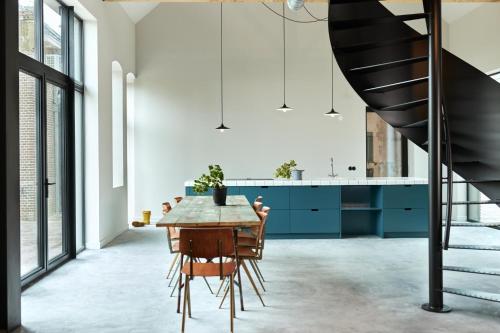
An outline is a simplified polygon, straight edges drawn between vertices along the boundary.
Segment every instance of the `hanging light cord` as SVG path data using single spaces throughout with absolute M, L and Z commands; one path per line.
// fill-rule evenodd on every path
M 284 1 L 282 5 L 283 17 L 283 66 L 283 82 L 284 80 L 283 89 L 283 99 L 284 99 L 283 103 L 285 106 L 286 96 L 286 48 L 285 21 L 285 17 L 284 13 L 285 13 Z
M 334 77 L 333 68 L 334 64 L 333 53 L 332 51 L 331 60 L 331 87 L 332 91 L 331 95 L 331 99 L 332 111 L 333 109 L 333 93 Z
M 221 1 L 220 8 L 220 68 L 221 88 L 221 119 L 222 125 L 224 122 L 224 115 L 223 96 L 223 30 L 222 25 L 223 27 L 223 12 L 222 3 Z
M 260 3 L 270 11 L 286 20 L 297 23 L 315 23 L 325 21 L 327 21 L 327 18 L 322 19 L 306 20 L 307 21 L 293 19 L 289 18 L 284 15 L 284 13 L 282 14 L 279 13 L 273 9 L 265 3 Z
M 303 8 L 304 8 L 307 13 L 314 19 L 318 21 L 326 21 L 328 20 L 327 16 L 326 18 L 319 18 L 312 14 L 312 12 L 308 9 L 306 5 L 304 4 Z

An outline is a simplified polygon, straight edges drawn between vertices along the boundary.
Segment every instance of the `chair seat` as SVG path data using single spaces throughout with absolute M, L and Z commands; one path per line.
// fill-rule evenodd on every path
M 192 263 L 193 270 L 191 275 L 190 267 L 190 263 L 186 262 L 183 266 L 182 271 L 183 274 L 195 276 L 202 276 L 206 277 L 215 276 L 220 276 L 220 263 Z M 231 262 L 222 264 L 223 276 L 228 276 L 236 271 L 236 266 L 235 262 Z
M 243 247 L 238 246 L 238 255 L 240 258 L 247 259 L 252 259 L 257 257 L 257 253 L 252 249 L 254 248 L 249 247 L 241 246 Z
M 245 237 L 238 237 L 238 246 L 251 247 L 256 247 L 257 241 L 258 240 L 254 237 L 255 238 Z

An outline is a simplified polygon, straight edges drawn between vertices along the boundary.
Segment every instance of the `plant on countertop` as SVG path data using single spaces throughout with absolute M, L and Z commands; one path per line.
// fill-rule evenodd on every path
M 297 164 L 294 160 L 290 160 L 290 161 L 284 163 L 278 168 L 277 168 L 274 174 L 275 178 L 283 178 L 290 179 L 291 177 L 291 172 L 297 165 Z
M 208 165 L 209 174 L 202 174 L 198 179 L 194 181 L 194 185 L 193 190 L 197 193 L 203 193 L 207 192 L 209 188 L 218 189 L 225 187 L 223 183 L 224 177 L 224 173 L 219 165 Z

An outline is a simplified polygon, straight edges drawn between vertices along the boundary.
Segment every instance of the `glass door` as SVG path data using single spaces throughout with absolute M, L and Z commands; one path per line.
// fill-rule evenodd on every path
M 63 237 L 65 230 L 63 220 L 64 211 L 63 210 L 63 172 L 64 174 L 63 153 L 62 117 L 65 107 L 65 101 L 64 90 L 60 87 L 47 81 L 45 88 L 45 95 L 44 128 L 45 137 L 44 148 L 45 175 L 44 179 L 45 185 L 45 214 L 47 229 L 47 253 L 49 262 L 65 254 L 65 237 Z
M 38 76 L 27 71 L 19 71 L 19 101 L 20 121 L 19 126 L 20 164 L 21 242 L 21 276 L 26 283 L 38 277 L 68 257 L 69 253 L 68 227 L 69 223 L 68 204 L 68 189 L 65 185 L 67 177 L 67 166 L 65 162 L 66 150 L 68 146 L 65 122 L 69 113 L 68 93 L 67 86 L 54 80 L 50 80 L 44 75 Z

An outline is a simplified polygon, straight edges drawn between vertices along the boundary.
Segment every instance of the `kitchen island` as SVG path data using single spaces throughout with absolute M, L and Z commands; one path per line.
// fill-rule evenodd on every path
M 263 198 L 264 205 L 272 208 L 266 227 L 266 235 L 270 238 L 340 238 L 373 235 L 383 238 L 406 237 L 428 237 L 428 192 L 427 179 L 402 177 L 404 178 L 370 178 L 348 179 L 339 178 L 295 181 L 291 180 L 228 180 L 224 182 L 230 195 L 242 194 L 251 202 L 260 194 Z M 186 181 L 185 185 L 186 195 L 198 195 L 193 190 L 194 181 Z M 208 192 L 199 195 L 212 195 Z

